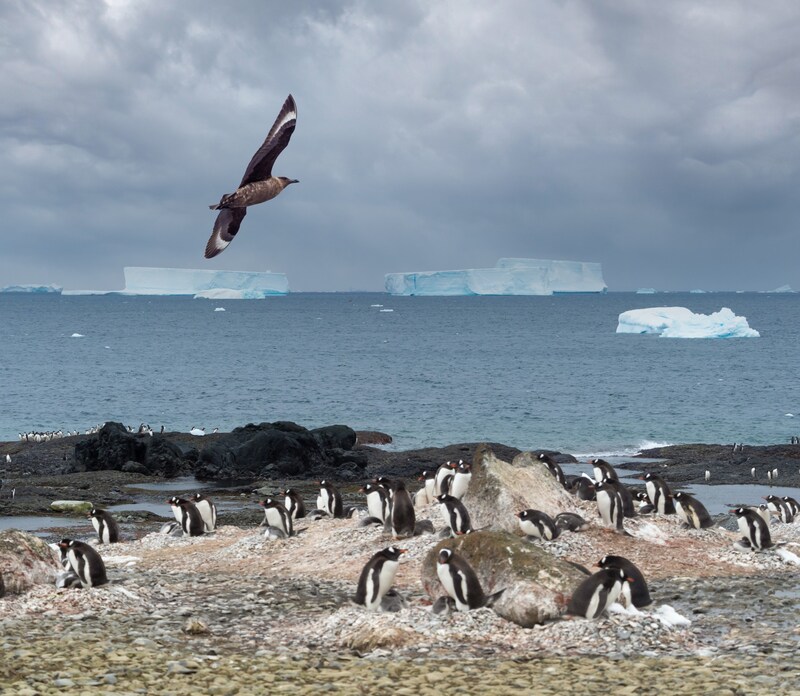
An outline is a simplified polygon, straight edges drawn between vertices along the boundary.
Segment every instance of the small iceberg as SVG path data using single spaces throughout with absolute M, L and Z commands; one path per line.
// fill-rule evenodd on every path
M 79 333 L 74 333 L 69 337 L 78 338 L 84 337 L 85 336 Z
M 655 294 L 656 290 L 653 288 L 640 288 L 636 290 L 636 294 Z
M 767 292 L 774 293 L 792 293 L 797 292 L 792 289 L 790 285 L 786 284 Z
M 616 333 L 659 334 L 663 337 L 676 338 L 714 338 L 759 337 L 758 331 L 750 328 L 745 317 L 736 316 L 729 308 L 724 307 L 711 315 L 697 314 L 684 307 L 657 307 L 631 310 L 620 313 Z
M 217 307 L 213 310 L 216 312 L 223 312 L 227 310 L 223 307 Z
M 395 310 L 391 309 L 380 309 L 379 312 L 392 312 Z

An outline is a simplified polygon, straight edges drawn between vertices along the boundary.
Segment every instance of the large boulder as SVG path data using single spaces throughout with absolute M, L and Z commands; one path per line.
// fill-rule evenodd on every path
M 36 584 L 52 584 L 61 568 L 57 555 L 49 545 L 34 535 L 14 529 L 0 531 L 0 572 L 6 592 L 10 594 L 18 594 L 26 591 Z
M 422 583 L 424 589 L 433 600 L 445 594 L 436 574 L 437 559 L 440 549 L 448 548 L 463 556 L 474 569 L 487 596 L 504 589 L 499 599 L 492 606 L 498 615 L 523 627 L 531 627 L 559 617 L 564 613 L 573 591 L 586 576 L 569 563 L 554 556 L 540 547 L 506 531 L 481 531 L 442 541 L 427 554 L 422 566 Z
M 580 512 L 573 496 L 564 489 L 551 474 L 545 465 L 529 452 L 524 452 L 516 456 L 510 464 L 497 458 L 490 447 L 482 445 L 476 449 L 472 462 L 472 478 L 463 502 L 469 511 L 473 527 L 478 528 L 490 526 L 514 533 L 519 533 L 519 521 L 515 514 L 523 509 L 533 508 L 554 516 L 561 512 Z

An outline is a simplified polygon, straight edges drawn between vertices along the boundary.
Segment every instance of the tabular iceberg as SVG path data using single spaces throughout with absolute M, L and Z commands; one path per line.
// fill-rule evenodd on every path
M 469 295 L 548 295 L 566 293 L 598 293 L 607 291 L 600 263 L 514 258 L 501 258 L 493 268 L 418 272 L 390 273 L 385 276 L 386 291 L 393 295 L 440 296 Z
M 285 295 L 288 291 L 288 279 L 284 273 L 259 272 L 223 271 L 200 269 L 184 269 L 145 267 L 124 267 L 125 287 L 122 293 L 132 295 L 188 295 L 213 299 L 260 299 L 268 296 Z
M 714 338 L 759 337 L 760 333 L 749 327 L 746 317 L 737 316 L 727 307 L 709 315 L 697 314 L 684 307 L 658 307 L 630 310 L 619 314 L 617 333 L 659 334 L 663 337 L 682 338 Z

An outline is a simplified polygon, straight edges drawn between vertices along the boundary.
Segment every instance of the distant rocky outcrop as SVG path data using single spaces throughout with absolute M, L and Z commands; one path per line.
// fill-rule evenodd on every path
M 0 531 L 0 573 L 5 592 L 12 594 L 21 594 L 36 584 L 53 584 L 61 566 L 54 551 L 46 542 L 31 534 L 14 529 Z

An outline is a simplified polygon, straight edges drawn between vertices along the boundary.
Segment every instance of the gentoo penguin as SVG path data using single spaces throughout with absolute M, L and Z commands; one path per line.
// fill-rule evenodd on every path
M 567 614 L 592 619 L 597 618 L 603 614 L 611 604 L 617 600 L 622 590 L 622 584 L 629 581 L 622 568 L 604 568 L 582 581 L 573 593 L 567 608 Z
M 364 606 L 368 611 L 376 611 L 380 609 L 382 600 L 393 584 L 401 555 L 407 550 L 391 546 L 374 554 L 364 566 L 359 579 L 355 596 L 353 600 L 356 604 Z
M 424 482 L 424 491 L 425 489 L 428 504 L 432 503 L 435 499 L 435 481 L 436 471 L 423 471 L 419 479 Z
M 374 483 L 367 483 L 359 490 L 366 494 L 368 514 L 370 518 L 374 519 L 381 523 L 385 522 L 389 514 L 390 506 L 388 491 L 381 485 Z
M 306 517 L 306 512 L 302 496 L 295 489 L 287 488 L 280 493 L 284 496 L 284 505 L 291 515 L 293 519 L 300 519 Z
M 550 516 L 541 511 L 533 509 L 526 509 L 515 514 L 519 519 L 519 527 L 526 536 L 538 538 L 546 541 L 550 541 L 557 538 L 561 531 Z
M 106 544 L 115 543 L 119 541 L 119 525 L 113 517 L 108 511 L 97 508 L 92 508 L 88 514 L 88 517 L 91 521 L 101 543 Z
M 603 459 L 595 458 L 590 462 L 593 468 L 593 472 L 596 482 L 601 482 L 605 480 L 619 480 L 618 474 L 612 465 Z
M 575 478 L 570 484 L 568 490 L 575 495 L 581 500 L 588 501 L 592 501 L 596 499 L 596 495 L 594 487 L 594 481 L 584 474 Z
M 538 458 L 548 469 L 561 486 L 566 488 L 566 479 L 560 465 L 549 455 L 545 453 L 539 453 Z
M 635 517 L 636 513 L 633 500 L 633 496 L 626 486 L 618 480 L 606 480 L 605 483 L 615 489 L 619 495 L 622 503 L 623 516 L 630 518 Z
M 465 611 L 491 605 L 499 598 L 503 591 L 503 589 L 489 596 L 485 595 L 475 572 L 468 562 L 462 557 L 449 549 L 442 549 L 439 553 L 437 561 L 437 576 L 446 593 L 454 602 L 456 611 Z
M 194 494 L 193 501 L 203 520 L 205 532 L 213 532 L 216 528 L 217 509 L 214 503 L 200 492 Z
M 337 518 L 342 518 L 344 514 L 343 504 L 341 495 L 339 491 L 333 484 L 326 480 L 319 481 L 320 488 L 320 492 L 317 498 L 317 508 L 322 510 L 332 517 Z
M 444 494 L 437 497 L 437 499 L 441 506 L 443 516 L 450 529 L 452 536 L 456 536 L 469 533 L 472 529 L 470 517 L 468 512 L 461 500 L 452 495 Z
M 266 524 L 270 527 L 279 530 L 287 538 L 293 536 L 293 529 L 292 516 L 283 504 L 279 500 L 269 497 L 259 503 L 264 508 Z
M 174 496 L 166 502 L 172 506 L 173 514 L 183 530 L 184 535 L 193 536 L 198 536 L 204 534 L 205 524 L 203 519 L 195 505 L 190 501 Z
M 236 191 L 232 193 L 223 195 L 218 204 L 208 206 L 213 210 L 220 210 L 205 249 L 205 258 L 211 258 L 222 252 L 234 238 L 247 212 L 247 207 L 273 199 L 291 184 L 298 183 L 297 179 L 272 176 L 272 168 L 276 159 L 288 144 L 296 126 L 297 108 L 291 93 L 285 101 L 264 142 L 253 156 Z
M 794 515 L 791 506 L 781 498 L 775 495 L 769 495 L 764 498 L 768 507 L 769 511 L 785 523 L 792 523 L 794 520 Z
M 795 499 L 789 496 L 782 496 L 781 500 L 788 505 L 794 517 L 800 516 L 800 503 Z
M 70 566 L 80 580 L 83 587 L 95 587 L 108 582 L 105 566 L 99 553 L 90 545 L 76 540 L 62 539 L 58 544 L 59 548 L 66 551 L 66 556 Z
M 731 511 L 737 518 L 738 527 L 740 532 L 743 536 L 743 540 L 754 550 L 762 550 L 772 547 L 771 537 L 768 525 L 759 513 L 749 508 L 743 507 L 738 507 Z
M 455 471 L 460 463 L 448 461 L 437 469 L 434 480 L 434 498 L 445 493 L 448 493 L 450 483 L 449 479 L 454 475 Z
M 472 476 L 470 464 L 460 462 L 452 478 L 449 493 L 452 496 L 460 500 L 466 493 Z
M 595 484 L 598 510 L 604 525 L 608 527 L 612 527 L 619 533 L 628 534 L 623 527 L 623 519 L 624 519 L 622 499 L 617 489 L 613 486 L 611 481 L 603 481 Z
M 695 498 L 689 494 L 684 492 L 678 492 L 673 495 L 676 512 L 679 518 L 688 526 L 695 529 L 701 529 L 713 526 L 713 522 L 706 508 Z
M 671 491 L 668 485 L 658 474 L 652 473 L 647 473 L 642 478 L 645 482 L 646 490 L 651 503 L 659 514 L 665 515 L 676 513 Z
M 553 520 L 557 528 L 561 531 L 565 531 L 578 532 L 587 530 L 590 526 L 586 520 L 578 514 L 569 512 L 561 512 Z
M 390 519 L 392 536 L 396 538 L 413 536 L 416 523 L 416 518 L 413 503 L 403 481 L 399 480 L 393 484 L 393 493 Z
M 651 502 L 649 497 L 646 492 L 639 491 L 634 494 L 634 498 L 638 503 L 637 513 L 640 515 L 650 514 L 654 512 L 655 508 Z
M 652 601 L 646 581 L 640 569 L 630 561 L 622 556 L 606 555 L 595 565 L 600 568 L 617 568 L 623 570 L 630 582 L 623 582 L 621 596 L 625 601 L 625 606 L 629 606 L 628 602 L 632 603 L 634 607 L 641 608 L 650 605 Z

